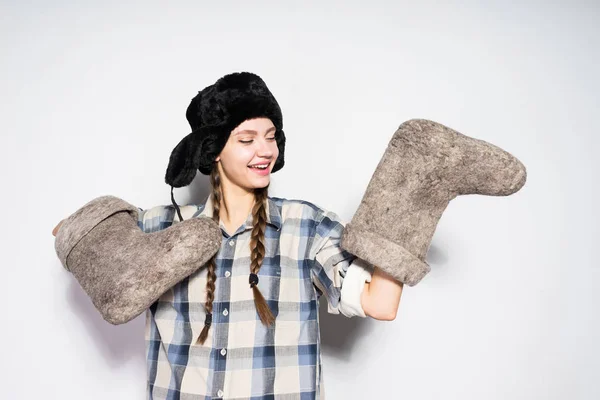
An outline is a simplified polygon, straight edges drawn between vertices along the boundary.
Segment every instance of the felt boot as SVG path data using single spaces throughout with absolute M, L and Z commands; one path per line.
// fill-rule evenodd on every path
M 138 208 L 116 197 L 104 195 L 89 202 L 63 221 L 55 240 L 55 250 L 63 266 L 71 272 L 105 320 L 115 325 L 125 323 L 139 315 L 171 287 L 203 266 L 220 249 L 222 236 L 219 226 L 211 219 L 203 217 L 189 219 L 157 232 L 145 233 L 138 227 Z
M 492 144 L 466 136 L 438 123 L 422 119 L 415 119 L 403 122 L 393 136 L 369 183 L 358 209 L 350 222 L 345 227 L 341 241 L 341 248 L 379 267 L 399 281 L 411 286 L 415 285 L 431 270 L 425 259 L 437 224 L 449 201 L 460 195 L 475 194 L 494 196 L 506 196 L 517 192 L 526 182 L 526 169 L 519 160 L 507 152 Z

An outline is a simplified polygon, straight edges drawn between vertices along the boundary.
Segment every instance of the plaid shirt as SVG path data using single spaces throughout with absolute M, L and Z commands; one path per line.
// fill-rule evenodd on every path
M 369 281 L 374 266 L 338 247 L 344 226 L 337 215 L 305 201 L 269 197 L 267 204 L 267 224 L 265 234 L 265 256 L 259 272 L 259 287 L 276 318 L 275 324 L 268 329 L 260 322 L 248 281 L 250 270 L 250 239 L 252 227 L 252 214 L 234 233 L 229 234 L 221 223 L 223 238 L 216 260 L 216 276 L 212 325 L 205 343 L 201 345 L 194 344 L 205 324 L 206 268 L 201 268 L 163 294 L 146 312 L 147 399 L 287 399 L 324 399 L 318 308 L 319 297 L 325 293 L 329 313 L 366 317 L 360 305 L 360 297 L 365 281 Z M 162 230 L 180 221 L 173 206 L 167 205 L 140 211 L 139 226 L 146 233 Z M 212 215 L 212 202 L 210 196 L 204 205 L 189 205 L 180 207 L 184 219 Z

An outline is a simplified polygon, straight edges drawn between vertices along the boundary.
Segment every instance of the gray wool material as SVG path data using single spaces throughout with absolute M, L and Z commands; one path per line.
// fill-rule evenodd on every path
M 509 196 L 524 187 L 527 175 L 525 166 L 514 156 L 493 144 L 467 136 L 436 122 L 423 119 L 413 119 L 402 123 L 392 137 L 367 187 L 357 211 L 344 229 L 341 240 L 341 248 L 377 266 L 397 280 L 411 286 L 415 285 L 431 270 L 425 258 L 434 233 L 442 214 L 451 200 L 460 195 L 476 194 L 492 196 Z
M 356 213 L 344 229 L 341 240 L 341 248 L 379 267 L 399 281 L 413 287 L 431 270 L 425 259 L 438 221 L 450 201 L 459 195 L 476 194 L 496 196 L 506 196 L 519 191 L 526 181 L 526 169 L 518 159 L 496 146 L 464 135 L 436 122 L 422 119 L 413 119 L 403 123 L 393 135 L 369 183 Z M 143 233 L 138 226 L 138 208 L 115 196 L 101 196 L 89 202 L 63 221 L 55 240 L 55 250 L 63 266 L 70 271 L 106 321 L 115 324 L 122 324 L 136 317 L 173 286 L 205 265 L 221 248 L 222 230 L 211 218 L 202 217 L 189 219 L 154 233 Z
M 221 228 L 211 219 L 204 217 L 194 218 L 176 223 L 161 231 L 145 234 L 138 226 L 138 208 L 115 196 L 102 196 L 92 200 L 63 221 L 55 240 L 55 250 L 64 268 L 71 272 L 106 321 L 112 324 L 124 324 L 139 315 L 174 285 L 199 269 L 220 249 L 222 238 Z

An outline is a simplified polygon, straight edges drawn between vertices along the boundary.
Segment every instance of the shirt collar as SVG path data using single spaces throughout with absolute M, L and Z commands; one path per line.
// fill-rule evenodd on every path
M 270 197 L 267 197 L 266 215 L 267 223 L 273 225 L 279 231 L 281 227 L 281 215 L 278 207 L 274 200 Z M 202 211 L 193 217 L 206 216 L 204 217 L 212 218 L 213 207 L 212 196 L 209 195 L 205 203 Z M 252 214 L 251 211 L 245 222 L 245 229 L 252 228 L 252 223 L 253 221 Z

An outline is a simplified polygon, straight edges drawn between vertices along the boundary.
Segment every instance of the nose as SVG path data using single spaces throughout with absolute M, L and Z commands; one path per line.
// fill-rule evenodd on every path
M 264 139 L 262 140 L 258 140 L 259 145 L 258 143 L 257 155 L 263 158 L 270 158 L 273 156 L 274 152 L 272 147 L 273 147 L 268 140 Z

